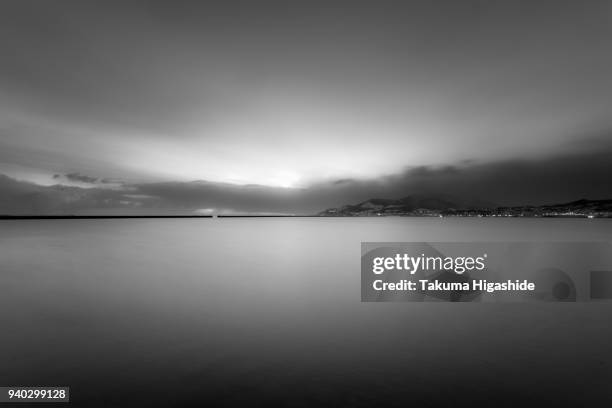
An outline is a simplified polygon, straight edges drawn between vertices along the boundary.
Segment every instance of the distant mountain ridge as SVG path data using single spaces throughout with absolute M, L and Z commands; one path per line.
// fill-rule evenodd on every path
M 479 202 L 465 203 L 457 202 L 447 198 L 433 197 L 408 196 L 400 199 L 393 199 L 373 198 L 354 205 L 346 205 L 336 208 L 329 208 L 317 214 L 321 216 L 511 216 L 534 217 L 560 216 L 595 217 L 612 217 L 612 199 L 596 200 L 582 199 L 562 204 L 511 206 L 497 206 Z
M 350 215 L 354 213 L 369 212 L 383 212 L 387 214 L 396 213 L 412 212 L 420 209 L 437 210 L 462 209 L 479 207 L 486 208 L 494 207 L 493 204 L 478 202 L 461 203 L 450 198 L 437 196 L 417 196 L 413 195 L 397 199 L 374 198 L 352 205 L 347 205 L 337 208 L 331 208 L 323 211 L 318 215 L 337 215 L 339 214 Z

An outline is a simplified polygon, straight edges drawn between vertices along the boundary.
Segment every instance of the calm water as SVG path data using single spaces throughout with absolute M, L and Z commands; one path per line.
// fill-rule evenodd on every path
M 0 385 L 70 385 L 75 406 L 193 405 L 284 406 L 460 406 L 464 405 L 509 406 L 536 400 L 544 405 L 609 406 L 612 399 L 612 304 L 522 304 L 360 303 L 360 241 L 541 241 L 612 240 L 611 220 L 559 219 L 423 219 L 413 218 L 269 219 L 0 221 Z

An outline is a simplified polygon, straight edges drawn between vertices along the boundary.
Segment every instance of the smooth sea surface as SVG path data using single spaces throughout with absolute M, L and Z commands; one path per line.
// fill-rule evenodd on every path
M 360 303 L 360 242 L 369 241 L 612 241 L 612 220 L 565 219 L 393 218 L 245 218 L 237 219 L 30 220 L 0 221 L 0 385 L 70 385 L 73 406 L 277 406 L 300 407 L 456 406 L 515 407 L 537 402 L 538 406 L 612 407 L 612 303 Z

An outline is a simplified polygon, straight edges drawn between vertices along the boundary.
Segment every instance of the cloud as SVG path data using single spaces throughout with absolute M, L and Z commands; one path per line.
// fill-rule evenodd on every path
M 85 188 L 92 188 L 97 187 L 107 189 L 122 189 L 126 183 L 123 180 L 88 176 L 77 172 L 70 172 L 72 173 L 58 174 L 54 174 L 52 178 L 54 182 L 60 185 Z
M 344 184 L 351 183 L 355 181 L 354 179 L 346 178 L 342 179 L 340 179 L 333 181 L 334 186 L 335 185 L 339 185 Z
M 443 174 L 453 174 L 458 173 L 458 167 L 451 165 L 447 165 L 445 166 L 419 166 L 408 168 L 406 171 L 407 174 L 418 177 L 426 177 L 435 176 Z
M 86 183 L 96 183 L 99 179 L 97 178 L 79 174 L 80 173 L 68 173 L 64 175 L 65 179 Z M 62 176 L 56 174 L 53 178 L 58 178 Z
M 190 213 L 204 209 L 213 209 L 219 213 L 268 213 L 313 214 L 326 208 L 359 202 L 372 198 L 398 198 L 414 195 L 441 198 L 467 205 L 495 205 L 540 204 L 571 201 L 582 198 L 600 199 L 612 197 L 612 149 L 597 152 L 572 154 L 537 160 L 519 159 L 486 163 L 473 162 L 447 166 L 407 168 L 404 172 L 368 180 L 349 180 L 322 182 L 298 189 L 208 182 L 204 181 L 124 184 L 122 189 L 101 188 L 102 184 L 89 188 L 56 185 L 47 187 L 15 180 L 5 176 L 0 176 L 0 213 L 105 213 L 110 212 L 133 213 Z

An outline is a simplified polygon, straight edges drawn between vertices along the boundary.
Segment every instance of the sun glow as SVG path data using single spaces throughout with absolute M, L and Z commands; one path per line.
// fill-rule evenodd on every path
M 263 184 L 270 186 L 286 188 L 293 188 L 297 186 L 299 182 L 300 178 L 297 174 L 292 172 L 287 171 L 283 171 L 278 173 L 272 177 L 266 180 Z

